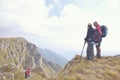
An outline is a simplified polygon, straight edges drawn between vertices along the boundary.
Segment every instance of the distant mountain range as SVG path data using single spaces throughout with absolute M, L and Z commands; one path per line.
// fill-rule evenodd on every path
M 45 59 L 54 63 L 58 64 L 63 67 L 68 61 L 67 59 L 56 53 L 48 49 L 42 49 L 40 48 L 38 49 L 41 54 Z

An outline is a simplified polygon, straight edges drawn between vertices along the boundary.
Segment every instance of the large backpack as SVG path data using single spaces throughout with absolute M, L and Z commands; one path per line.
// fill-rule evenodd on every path
M 101 34 L 102 38 L 106 37 L 108 32 L 108 28 L 104 25 L 101 26 L 102 36 Z

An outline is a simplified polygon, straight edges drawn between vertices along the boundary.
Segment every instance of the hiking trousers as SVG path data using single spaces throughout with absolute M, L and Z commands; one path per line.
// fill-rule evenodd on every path
M 100 47 L 101 43 L 100 42 L 96 45 L 96 50 L 97 52 L 96 56 L 97 58 L 101 59 L 101 48 Z
M 87 46 L 87 60 L 93 60 L 94 58 L 94 47 L 92 43 L 93 42 L 86 42 L 88 43 Z

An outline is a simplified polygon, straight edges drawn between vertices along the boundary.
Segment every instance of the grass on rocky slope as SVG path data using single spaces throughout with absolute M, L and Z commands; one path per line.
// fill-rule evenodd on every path
M 103 58 L 99 60 L 89 61 L 85 59 L 81 59 L 83 60 L 80 62 L 80 58 L 79 57 L 75 58 L 66 65 L 65 67 L 58 76 L 57 80 L 120 80 L 120 56 L 115 56 L 117 57 L 103 57 Z
M 31 76 L 29 78 L 25 79 L 25 74 L 24 74 L 24 70 L 20 70 L 15 66 L 10 64 L 9 65 L 5 65 L 0 68 L 1 73 L 0 73 L 0 80 L 47 80 L 42 77 L 40 75 L 38 75 L 32 72 L 31 72 Z M 1 74 L 2 73 L 2 74 Z
M 39 52 L 37 51 L 37 47 L 33 44 L 26 41 L 25 39 L 21 38 L 0 38 L 0 55 L 1 53 L 0 58 L 0 80 L 22 80 L 26 79 L 24 77 L 24 70 L 23 70 L 27 65 L 32 66 L 37 65 L 37 63 L 40 64 L 40 62 L 41 62 L 43 58 L 41 58 Z M 42 62 L 42 66 L 38 66 L 42 68 L 43 72 L 42 74 L 40 71 L 36 71 L 31 73 L 31 77 L 26 80 L 46 80 L 45 78 L 48 78 L 46 79 L 48 80 L 52 80 L 54 79 L 47 79 L 50 78 L 56 76 L 57 73 L 55 71 L 53 67 L 52 69 L 52 66 L 48 64 L 47 60 L 46 62 Z

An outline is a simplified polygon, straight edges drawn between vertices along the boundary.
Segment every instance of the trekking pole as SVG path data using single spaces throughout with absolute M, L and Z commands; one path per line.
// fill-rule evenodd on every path
M 84 49 L 86 42 L 86 40 L 83 45 L 83 46 L 81 53 L 80 60 L 81 62 L 82 56 Z

